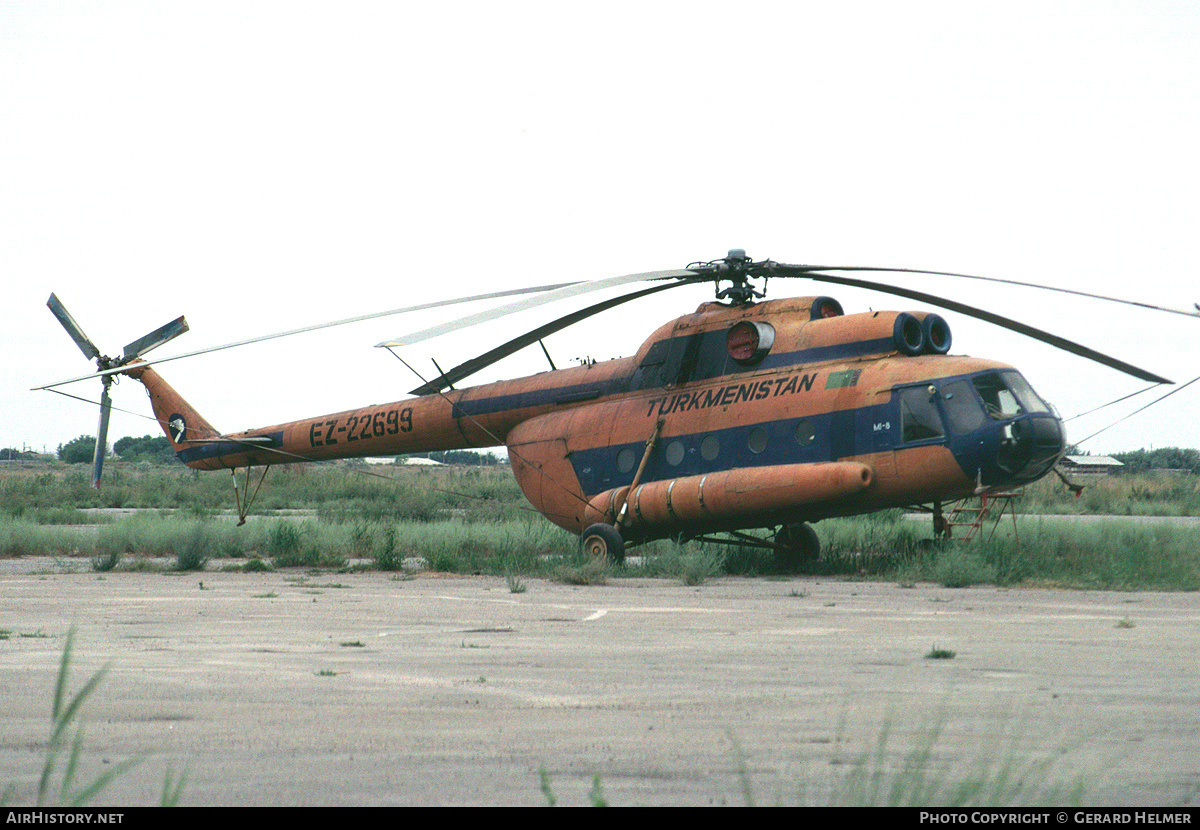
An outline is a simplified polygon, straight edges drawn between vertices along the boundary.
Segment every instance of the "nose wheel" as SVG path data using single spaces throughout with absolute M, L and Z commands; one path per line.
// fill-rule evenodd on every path
M 597 523 L 588 527 L 581 536 L 581 545 L 584 552 L 589 558 L 598 561 L 606 561 L 616 564 L 623 563 L 625 558 L 625 548 L 624 543 L 619 533 L 612 525 Z

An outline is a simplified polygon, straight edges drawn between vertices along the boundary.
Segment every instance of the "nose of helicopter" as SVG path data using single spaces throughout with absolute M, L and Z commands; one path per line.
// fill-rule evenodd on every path
M 950 425 L 948 443 L 964 473 L 986 487 L 1022 486 L 1043 477 L 1051 470 L 1065 452 L 1066 440 L 1063 423 L 1055 411 L 1039 397 L 1020 374 L 1012 369 L 988 371 L 942 383 L 939 388 L 942 406 Z
M 1051 412 L 1022 415 L 997 425 L 998 438 L 995 459 L 998 476 L 1007 485 L 1021 485 L 1035 481 L 1049 472 L 1063 454 L 1066 444 L 1065 433 L 1061 419 Z

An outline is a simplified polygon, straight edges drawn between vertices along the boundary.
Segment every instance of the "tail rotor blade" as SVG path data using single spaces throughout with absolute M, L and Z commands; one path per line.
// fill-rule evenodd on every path
M 48 307 L 87 358 L 92 359 L 98 358 L 101 354 L 92 342 L 82 330 L 54 293 L 52 293 L 47 302 Z
M 111 409 L 111 401 L 106 383 L 100 401 L 100 410 L 95 451 L 93 462 L 93 488 L 99 489 L 103 462 L 107 445 L 107 434 Z
M 125 346 L 124 351 L 123 362 L 127 362 L 142 355 L 166 343 L 190 329 L 183 315 L 156 330 L 136 340 Z

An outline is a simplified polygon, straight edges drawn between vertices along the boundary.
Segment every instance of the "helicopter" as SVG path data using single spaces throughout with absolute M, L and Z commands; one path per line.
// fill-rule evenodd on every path
M 875 311 L 847 314 L 834 297 L 821 295 L 765 300 L 766 279 L 797 278 L 880 291 L 994 323 L 1147 381 L 1170 384 L 1167 379 L 1037 328 L 947 298 L 845 275 L 855 271 L 968 275 L 900 268 L 798 265 L 754 260 L 736 248 L 725 257 L 672 270 L 498 292 L 334 321 L 327 326 L 452 303 L 522 294 L 530 296 L 501 307 L 376 344 L 389 350 L 559 299 L 632 283 L 652 284 L 554 320 L 420 384 L 409 398 L 229 434 L 214 428 L 151 364 L 309 330 L 299 329 L 151 362 L 142 356 L 189 330 L 182 317 L 133 342 L 116 359 L 102 355 L 53 293 L 47 305 L 98 371 L 39 389 L 99 376 L 103 387 L 93 479 L 99 486 L 113 375 L 126 375 L 145 385 L 154 414 L 180 461 L 192 469 L 233 471 L 254 466 L 504 446 L 519 487 L 532 506 L 554 524 L 578 535 L 591 556 L 622 562 L 626 548 L 656 539 L 701 540 L 725 533 L 724 541 L 769 548 L 785 566 L 819 557 L 819 543 L 812 524 L 826 518 L 932 503 L 936 533 L 942 503 L 1032 483 L 1051 472 L 1067 450 L 1063 420 L 1014 367 L 995 360 L 951 355 L 951 327 L 941 315 L 926 311 Z M 455 384 L 501 359 L 587 317 L 665 289 L 713 282 L 716 297 L 655 330 L 634 355 L 467 387 Z

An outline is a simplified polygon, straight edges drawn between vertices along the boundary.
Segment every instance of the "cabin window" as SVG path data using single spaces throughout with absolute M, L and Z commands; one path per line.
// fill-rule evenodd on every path
M 806 420 L 802 420 L 795 426 L 795 439 L 799 445 L 804 446 L 811 444 L 815 437 L 815 428 L 811 421 Z
M 701 454 L 703 459 L 707 461 L 712 461 L 716 459 L 720 450 L 720 443 L 719 438 L 715 435 L 710 434 L 703 439 L 700 445 Z
M 934 394 L 931 387 L 911 387 L 900 391 L 900 408 L 902 441 L 906 443 L 936 439 L 944 437 L 944 431 L 939 413 L 934 402 Z
M 761 453 L 767 448 L 768 438 L 767 430 L 761 426 L 757 426 L 750 431 L 748 439 L 748 445 L 751 452 L 757 454 Z
M 672 466 L 677 466 L 683 461 L 685 454 L 685 449 L 682 442 L 675 440 L 668 444 L 665 451 L 665 455 L 667 463 Z
M 617 470 L 621 473 L 627 473 L 633 470 L 635 464 L 637 459 L 636 453 L 630 448 L 626 447 L 619 450 L 616 459 L 616 464 Z
M 635 372 L 631 384 L 631 389 L 644 389 L 683 384 L 718 377 L 745 370 L 744 366 L 756 365 L 768 354 L 775 332 L 767 323 L 746 323 L 750 333 L 745 344 L 738 340 L 737 353 L 749 355 L 744 365 L 731 356 L 727 330 L 721 329 L 680 335 L 656 342 L 650 347 Z

